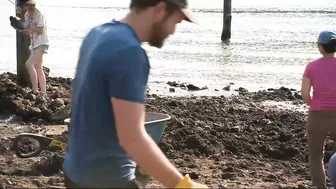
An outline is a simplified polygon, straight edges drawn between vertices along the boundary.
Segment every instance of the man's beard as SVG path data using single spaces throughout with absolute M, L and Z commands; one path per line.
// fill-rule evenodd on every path
M 150 45 L 155 47 L 160 48 L 162 47 L 166 38 L 168 38 L 169 34 L 168 35 L 166 30 L 165 32 L 165 27 L 166 21 L 165 19 L 161 21 L 161 22 L 153 24 L 152 29 L 152 36 L 150 40 L 148 42 Z

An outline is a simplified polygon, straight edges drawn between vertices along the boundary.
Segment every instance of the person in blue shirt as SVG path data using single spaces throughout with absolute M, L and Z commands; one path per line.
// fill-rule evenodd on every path
M 166 38 L 174 33 L 176 25 L 184 20 L 196 23 L 196 19 L 187 8 L 187 0 L 131 0 L 129 13 L 119 21 L 114 20 L 95 27 L 85 36 L 80 49 L 79 58 L 75 76 L 76 80 L 73 90 L 72 112 L 70 130 L 68 137 L 68 147 L 63 165 L 63 169 L 65 177 L 65 184 L 67 188 L 139 188 L 134 172 L 137 164 L 144 171 L 167 187 L 172 188 L 188 187 L 193 188 L 207 188 L 207 186 L 195 183 L 187 175 L 183 176 L 169 161 L 146 131 L 144 126 L 145 118 L 145 109 L 144 102 L 146 94 L 146 88 L 150 67 L 149 61 L 145 51 L 141 46 L 142 42 L 147 42 L 152 46 L 161 48 Z

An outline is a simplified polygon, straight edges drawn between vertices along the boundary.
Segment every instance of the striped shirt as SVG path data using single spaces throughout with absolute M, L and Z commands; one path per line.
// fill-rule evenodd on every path
M 336 111 L 336 58 L 330 58 L 324 57 L 311 62 L 307 65 L 305 70 L 303 76 L 308 78 L 311 80 L 313 91 L 312 102 L 311 100 L 310 110 L 315 111 Z
M 33 49 L 42 45 L 49 45 L 49 41 L 47 33 L 47 25 L 46 20 L 44 14 L 42 14 L 42 12 L 37 9 L 36 8 L 33 14 L 31 14 L 28 12 L 25 13 L 25 25 L 29 28 L 44 28 L 44 30 L 42 34 L 37 34 L 36 32 L 32 32 L 30 35 L 30 39 L 31 43 L 30 45 L 30 49 Z

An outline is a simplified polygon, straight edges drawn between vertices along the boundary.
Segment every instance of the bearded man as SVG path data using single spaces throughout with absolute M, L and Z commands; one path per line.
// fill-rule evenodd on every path
M 194 188 L 208 188 L 205 186 L 191 181 L 188 175 L 184 176 L 172 165 L 145 130 L 145 108 L 144 104 L 148 77 L 150 69 L 149 61 L 145 51 L 141 46 L 142 42 L 147 42 L 152 46 L 161 48 L 166 38 L 174 33 L 176 25 L 183 20 L 196 22 L 195 18 L 187 8 L 187 0 L 131 0 L 129 13 L 119 21 L 115 20 L 95 27 L 86 35 L 81 46 L 76 73 L 76 82 L 73 89 L 73 95 L 70 131 L 68 137 L 68 147 L 63 167 L 65 178 L 65 184 L 67 188 L 135 188 L 139 187 L 135 174 L 136 165 L 141 167 L 143 171 L 169 188 L 179 188 L 183 187 Z

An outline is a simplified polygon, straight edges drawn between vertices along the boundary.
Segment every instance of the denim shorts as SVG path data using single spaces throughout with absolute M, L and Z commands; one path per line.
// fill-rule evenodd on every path
M 50 45 L 41 45 L 39 46 L 34 48 L 33 51 L 35 50 L 39 50 L 44 53 L 47 53 L 49 46 Z

